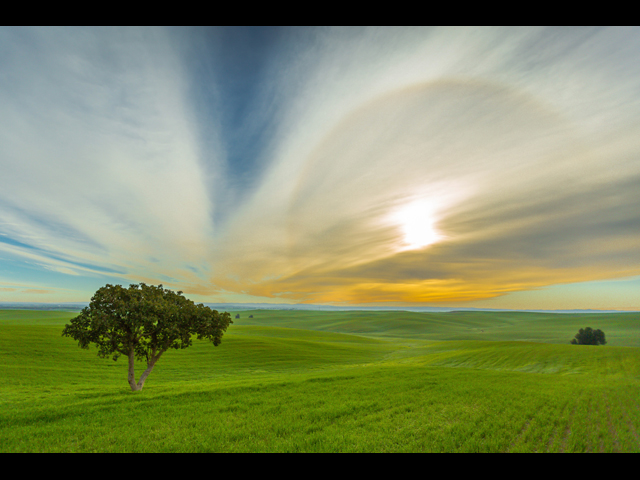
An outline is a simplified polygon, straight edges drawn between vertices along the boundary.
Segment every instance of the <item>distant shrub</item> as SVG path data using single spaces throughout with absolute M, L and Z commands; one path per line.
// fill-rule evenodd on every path
M 240 318 L 240 315 L 238 314 L 236 314 L 235 318 L 238 319 Z
M 594 330 L 590 327 L 586 327 L 585 329 L 580 329 L 578 333 L 576 334 L 574 339 L 572 339 L 570 343 L 576 345 L 606 345 L 605 334 L 600 329 Z

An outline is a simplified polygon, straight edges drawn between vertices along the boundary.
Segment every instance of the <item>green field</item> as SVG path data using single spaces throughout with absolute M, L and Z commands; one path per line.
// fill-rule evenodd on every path
M 566 314 L 471 312 L 431 313 L 391 312 L 244 311 L 229 329 L 219 347 L 196 341 L 190 349 L 166 352 L 148 379 L 142 392 L 131 393 L 127 380 L 127 363 L 97 358 L 96 349 L 80 350 L 72 339 L 60 337 L 63 325 L 76 314 L 68 312 L 0 310 L 0 452 L 551 452 L 640 452 L 640 313 L 597 314 Z M 604 330 L 609 344 L 598 347 L 568 345 L 579 328 L 589 326 Z

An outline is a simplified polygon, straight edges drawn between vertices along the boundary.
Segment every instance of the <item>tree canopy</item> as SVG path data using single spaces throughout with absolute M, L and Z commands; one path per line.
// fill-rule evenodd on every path
M 197 305 L 183 296 L 181 291 L 176 292 L 164 289 L 162 285 L 155 286 L 142 283 L 125 288 L 119 285 L 107 285 L 97 290 L 88 306 L 65 326 L 62 335 L 76 339 L 80 347 L 86 349 L 93 343 L 97 346 L 99 356 L 103 358 L 112 357 L 115 362 L 121 354 L 129 358 L 128 381 L 133 391 L 141 390 L 147 377 L 163 353 L 170 349 L 183 349 L 192 345 L 192 336 L 211 341 L 214 346 L 218 346 L 225 331 L 232 322 L 229 312 L 221 313 L 201 304 Z M 147 367 L 136 384 L 134 369 L 135 359 L 146 361 Z
M 575 338 L 571 340 L 571 344 L 578 345 L 605 345 L 606 343 L 605 336 L 604 332 L 599 329 L 593 330 L 590 326 L 583 329 L 581 328 L 575 336 Z

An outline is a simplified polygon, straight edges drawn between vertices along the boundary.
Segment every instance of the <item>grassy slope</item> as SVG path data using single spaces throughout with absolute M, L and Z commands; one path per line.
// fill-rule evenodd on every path
M 13 325 L 23 326 L 30 325 L 64 325 L 72 318 L 78 315 L 79 312 L 49 311 L 23 310 L 0 310 L 0 326 Z
M 59 336 L 63 324 L 76 314 L 59 312 L 0 311 L 0 451 L 627 451 L 640 452 L 640 349 L 617 347 L 613 343 L 635 344 L 638 319 L 630 314 L 604 316 L 590 326 L 605 330 L 610 345 L 603 347 L 575 347 L 561 341 L 566 330 L 570 339 L 585 318 L 531 314 L 499 314 L 497 319 L 483 314 L 406 314 L 402 312 L 241 312 L 218 348 L 200 341 L 187 350 L 167 352 L 151 375 L 142 393 L 132 395 L 126 382 L 126 362 L 98 359 L 94 350 L 80 350 L 72 340 Z M 540 335 L 558 344 L 516 342 L 535 324 Z M 365 333 L 372 336 L 348 335 L 342 331 Z M 616 327 L 619 336 L 610 337 Z
M 436 313 L 396 312 L 336 312 L 255 310 L 235 313 L 240 314 L 240 319 L 234 319 L 235 325 L 258 325 L 287 327 L 363 335 L 428 339 L 433 340 L 457 340 L 524 341 L 567 344 L 580 329 L 587 326 L 604 330 L 609 346 L 640 347 L 640 313 L 591 314 L 558 314 L 511 312 L 458 312 Z M 249 315 L 255 316 L 250 320 Z

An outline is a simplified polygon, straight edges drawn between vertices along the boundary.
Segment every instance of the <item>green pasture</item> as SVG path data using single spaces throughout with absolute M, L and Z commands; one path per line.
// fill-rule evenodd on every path
M 126 380 L 127 362 L 97 358 L 96 349 L 81 350 L 72 339 L 61 337 L 62 326 L 77 313 L 9 310 L 0 311 L 0 452 L 540 452 L 640 452 L 640 314 L 557 314 L 472 312 L 448 313 L 278 311 L 262 310 L 240 312 L 218 346 L 196 341 L 190 349 L 167 351 L 149 377 L 143 391 L 132 393 Z M 609 344 L 597 347 L 568 345 L 578 329 L 587 326 L 604 330 Z
M 241 319 L 234 319 L 235 325 L 251 325 L 274 326 L 371 336 L 433 340 L 464 340 L 521 341 L 567 344 L 581 328 L 588 326 L 605 331 L 608 345 L 617 346 L 640 347 L 640 313 L 614 313 L 553 314 L 545 313 L 466 311 L 441 313 L 423 313 L 399 311 L 339 311 L 333 312 L 289 310 L 285 311 L 263 310 L 250 310 L 241 312 L 232 312 L 232 319 L 238 313 Z

